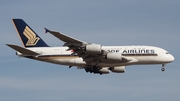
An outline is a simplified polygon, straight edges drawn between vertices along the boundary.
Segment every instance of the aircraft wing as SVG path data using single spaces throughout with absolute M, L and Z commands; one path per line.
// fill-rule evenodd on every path
M 100 61 L 103 62 L 107 62 L 107 59 L 106 61 L 105 56 L 108 52 L 104 50 L 102 50 L 102 46 L 98 44 L 94 44 L 82 41 L 79 40 L 63 34 L 58 32 L 49 30 L 45 28 L 45 32 L 47 33 L 48 32 L 50 33 L 62 41 L 66 43 L 63 45 L 69 47 L 68 51 L 69 50 L 73 50 L 75 52 L 71 54 L 73 55 L 77 54 L 78 56 L 83 58 L 84 61 L 90 65 L 95 65 L 99 63 Z M 125 62 L 129 61 L 128 59 L 124 58 L 123 61 Z
M 71 43 L 82 44 L 89 44 L 86 42 L 84 42 L 77 39 L 71 37 L 63 34 L 55 31 L 51 31 L 45 28 L 45 33 L 49 32 L 50 33 L 62 41 L 63 41 L 67 43 Z

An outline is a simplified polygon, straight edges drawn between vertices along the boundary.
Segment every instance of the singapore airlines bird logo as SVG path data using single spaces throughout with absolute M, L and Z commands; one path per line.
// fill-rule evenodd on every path
M 36 45 L 40 38 L 35 36 L 37 35 L 27 26 L 26 26 L 23 32 L 23 34 L 27 37 L 28 41 L 27 40 L 26 46 L 32 46 Z

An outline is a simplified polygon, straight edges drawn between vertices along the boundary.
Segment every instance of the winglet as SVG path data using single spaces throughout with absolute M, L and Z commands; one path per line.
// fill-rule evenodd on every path
M 51 31 L 46 28 L 43 29 L 45 29 L 45 33 L 47 33 Z

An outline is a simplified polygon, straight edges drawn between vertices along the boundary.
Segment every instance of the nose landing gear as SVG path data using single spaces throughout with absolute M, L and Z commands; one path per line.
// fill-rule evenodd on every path
M 166 65 L 164 64 L 162 64 L 161 72 L 162 70 L 164 73 L 165 69 L 164 66 Z

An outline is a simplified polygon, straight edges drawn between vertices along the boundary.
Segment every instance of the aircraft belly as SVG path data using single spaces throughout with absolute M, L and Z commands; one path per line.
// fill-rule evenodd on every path
M 91 63 L 87 64 L 85 61 L 84 62 L 82 58 L 76 57 L 58 57 L 60 58 L 54 57 L 37 57 L 33 59 L 38 60 L 46 62 L 58 64 L 62 65 L 75 66 L 80 66 L 95 65 L 102 67 L 109 67 L 122 66 L 143 64 L 156 64 L 160 62 L 156 61 L 159 59 L 156 57 L 151 56 L 153 57 L 148 56 L 150 57 L 146 56 L 148 57 L 144 56 L 142 57 L 138 56 L 140 57 L 136 56 L 138 57 L 125 57 L 129 60 L 131 61 L 125 62 L 100 62 L 96 64 L 95 63 Z

